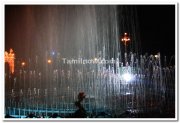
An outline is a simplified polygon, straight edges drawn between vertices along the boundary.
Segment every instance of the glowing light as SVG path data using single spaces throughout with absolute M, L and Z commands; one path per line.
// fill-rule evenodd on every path
M 10 49 L 10 53 L 6 52 L 5 53 L 5 63 L 6 61 L 9 65 L 10 71 L 13 75 L 14 71 L 14 63 L 15 55 L 12 49 Z
M 95 63 L 98 59 L 96 58 L 94 58 Z
M 55 52 L 53 50 L 52 55 L 55 55 Z
M 158 55 L 155 55 L 155 58 L 158 58 Z
M 125 46 L 127 42 L 131 40 L 130 39 L 127 33 L 124 33 L 124 35 L 121 39 L 121 42 L 122 40 L 125 44 Z
M 22 62 L 21 65 L 24 66 L 25 66 L 25 62 Z
M 133 93 L 127 92 L 126 91 L 126 95 L 129 95 Z
M 49 64 L 53 63 L 52 62 L 51 58 L 50 60 L 49 58 L 47 62 L 49 63 L 47 64 Z
M 131 74 L 127 73 L 126 73 L 122 75 L 123 79 L 127 82 L 131 81 L 133 78 L 133 76 Z

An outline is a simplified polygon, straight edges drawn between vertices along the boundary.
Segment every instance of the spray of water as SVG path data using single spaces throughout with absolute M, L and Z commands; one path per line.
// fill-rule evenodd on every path
M 6 113 L 13 115 L 25 115 L 32 112 L 36 114 L 40 114 L 44 113 L 47 117 L 48 114 L 55 113 L 63 114 L 72 113 L 76 110 L 74 103 L 77 99 L 78 92 L 85 92 L 86 96 L 83 105 L 89 114 L 96 114 L 99 112 L 107 112 L 113 115 L 121 115 L 124 111 L 135 112 L 145 112 L 157 109 L 161 112 L 165 111 L 163 105 L 167 104 L 167 107 L 170 109 L 174 100 L 173 94 L 174 94 L 174 81 L 174 68 L 170 67 L 162 68 L 160 54 L 157 55 L 158 57 L 143 55 L 138 56 L 138 53 L 126 53 L 127 63 L 124 65 L 124 52 L 119 41 L 119 33 L 124 31 L 125 25 L 126 27 L 125 16 L 117 17 L 118 14 L 122 14 L 126 9 L 122 7 L 117 13 L 117 6 L 95 6 L 91 5 L 89 6 L 22 6 L 17 10 L 25 10 L 22 19 L 24 28 L 20 26 L 19 32 L 22 32 L 21 29 L 25 30 L 24 38 L 16 36 L 15 40 L 26 40 L 27 44 L 25 49 L 22 47 L 17 46 L 17 56 L 24 57 L 20 52 L 24 51 L 26 58 L 23 58 L 27 65 L 17 67 L 14 75 L 6 75 L 6 88 L 5 105 Z M 63 62 L 63 58 L 70 59 L 91 59 L 95 61 L 98 59 L 115 60 L 115 63 L 99 64 L 68 64 Z M 135 36 L 135 32 L 131 34 Z M 132 30 L 135 29 L 132 25 Z

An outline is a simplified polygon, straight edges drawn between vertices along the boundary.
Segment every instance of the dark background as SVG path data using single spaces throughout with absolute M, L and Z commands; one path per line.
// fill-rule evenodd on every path
M 130 5 L 136 8 L 135 9 L 137 13 L 138 30 L 136 30 L 136 34 L 137 33 L 140 40 L 140 46 L 139 48 L 141 53 L 144 54 L 147 52 L 149 54 L 156 54 L 160 52 L 162 57 L 167 56 L 167 62 L 172 62 L 169 64 L 174 64 L 174 57 L 171 57 L 175 55 L 175 5 Z M 17 33 L 12 33 L 22 29 L 24 29 L 24 27 L 14 28 L 12 27 L 18 27 L 18 25 L 11 25 L 13 24 L 12 20 L 15 21 L 19 21 L 21 20 L 17 18 L 14 18 L 16 11 L 16 6 L 7 7 L 6 5 L 5 10 L 5 50 L 8 51 L 10 47 L 13 47 L 13 45 L 17 45 L 18 42 L 11 42 L 15 39 L 12 39 L 10 35 L 7 34 L 10 32 L 15 35 Z M 19 15 L 19 18 L 21 18 L 21 16 L 27 16 L 29 15 L 24 15 L 22 11 Z M 31 20 L 26 20 L 24 21 L 28 23 L 27 24 L 31 22 Z M 22 47 L 20 41 L 18 47 Z M 23 37 L 23 35 L 17 35 L 15 36 Z
M 174 57 L 171 59 L 174 54 L 175 56 L 175 5 L 138 5 L 140 6 L 136 6 L 137 10 L 139 26 L 141 43 L 142 52 L 144 53 L 146 52 L 154 54 L 158 52 L 160 52 L 162 56 L 167 56 L 167 60 L 173 60 L 170 62 L 174 62 Z

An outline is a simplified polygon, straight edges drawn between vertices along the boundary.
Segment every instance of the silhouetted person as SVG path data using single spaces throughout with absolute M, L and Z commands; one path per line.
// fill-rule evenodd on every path
M 86 111 L 82 105 L 81 104 L 81 103 L 85 97 L 84 92 L 80 92 L 78 95 L 78 101 L 75 102 L 75 106 L 79 109 L 74 113 L 74 118 L 86 118 L 87 116 Z

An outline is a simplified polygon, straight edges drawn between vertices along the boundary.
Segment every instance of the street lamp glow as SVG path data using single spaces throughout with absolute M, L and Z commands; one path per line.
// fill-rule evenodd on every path
M 122 38 L 121 37 L 121 41 L 124 43 L 125 49 L 125 54 L 127 51 L 127 42 L 130 42 L 131 39 L 130 38 L 126 32 L 125 32 Z
M 122 78 L 127 82 L 131 81 L 133 78 L 133 76 L 131 74 L 127 73 L 126 73 L 122 75 Z
M 124 33 L 124 35 L 121 39 L 124 43 L 126 47 L 126 44 L 129 40 L 130 42 L 130 39 L 127 33 Z
M 25 62 L 23 62 L 21 63 L 22 67 L 25 66 Z
M 50 60 L 49 58 L 47 62 L 49 63 L 47 64 L 49 64 L 53 63 L 52 62 L 51 58 Z

